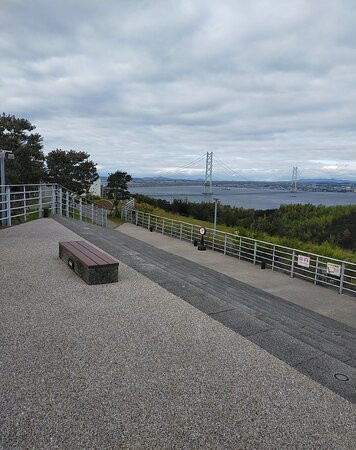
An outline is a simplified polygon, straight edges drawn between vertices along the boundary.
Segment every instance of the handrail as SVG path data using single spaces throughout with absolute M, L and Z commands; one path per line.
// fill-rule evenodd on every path
M 0 225 L 12 226 L 12 219 L 28 221 L 28 216 L 35 214 L 42 218 L 44 208 L 50 208 L 53 214 L 63 215 L 81 220 L 86 220 L 105 227 L 107 223 L 107 212 L 106 210 L 86 201 L 78 194 L 60 185 L 53 183 L 44 183 L 40 184 L 22 184 L 0 186 Z
M 236 234 L 219 230 L 216 230 L 216 233 L 222 233 L 234 237 L 242 237 L 247 240 L 254 242 L 264 243 L 269 245 L 273 245 L 277 247 L 287 249 L 292 251 L 296 249 L 279 244 L 275 244 L 271 242 L 256 239 L 241 235 L 236 233 Z M 299 252 L 306 253 L 311 256 L 327 258 L 334 261 L 339 262 L 346 262 L 342 260 L 313 253 L 308 251 L 298 249 Z M 165 220 L 171 220 L 187 225 L 191 226 L 191 225 L 199 227 L 199 225 L 183 221 L 178 221 L 177 219 L 173 219 L 168 217 L 164 217 Z M 164 216 L 160 216 L 149 213 L 146 213 L 153 217 L 161 218 Z M 210 228 L 206 228 L 207 231 L 214 233 L 214 229 Z M 348 262 L 346 261 L 348 264 L 354 264 L 356 268 L 356 263 Z M 133 210 L 136 211 L 138 210 Z

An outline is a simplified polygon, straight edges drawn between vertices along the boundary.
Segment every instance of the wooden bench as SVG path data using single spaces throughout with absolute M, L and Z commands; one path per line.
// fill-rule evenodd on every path
M 68 242 L 59 242 L 59 256 L 63 261 L 67 263 L 70 268 L 88 284 L 99 284 L 117 282 L 118 280 L 118 270 L 119 262 L 115 259 L 107 255 L 84 241 L 70 241 Z

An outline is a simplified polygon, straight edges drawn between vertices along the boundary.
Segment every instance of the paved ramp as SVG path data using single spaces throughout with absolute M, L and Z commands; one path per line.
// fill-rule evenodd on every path
M 319 383 L 351 401 L 356 402 L 356 329 L 306 309 L 220 273 L 183 258 L 159 249 L 124 234 L 116 230 L 106 229 L 62 218 L 57 220 L 84 238 L 116 257 L 164 288 L 210 316 Z

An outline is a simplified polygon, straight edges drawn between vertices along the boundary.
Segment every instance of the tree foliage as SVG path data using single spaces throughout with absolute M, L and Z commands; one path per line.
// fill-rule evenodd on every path
M 50 182 L 57 183 L 79 194 L 83 194 L 84 192 L 88 192 L 91 185 L 99 177 L 96 170 L 96 165 L 93 161 L 89 160 L 89 154 L 83 151 L 76 151 L 72 150 L 68 151 L 57 149 L 48 154 L 46 158 L 48 173 L 48 181 Z
M 40 183 L 45 177 L 45 169 L 44 162 L 45 158 L 42 149 L 42 137 L 37 133 L 31 133 L 36 127 L 27 120 L 18 118 L 12 115 L 6 115 L 4 112 L 0 117 L 0 150 L 9 150 L 13 152 L 15 157 L 14 160 L 6 160 L 5 164 L 6 176 L 6 184 L 32 184 Z
M 131 175 L 128 175 L 127 172 L 117 171 L 115 173 L 109 174 L 107 181 L 108 183 L 107 185 L 110 197 L 114 199 L 114 204 L 117 205 L 119 201 L 129 198 L 130 194 L 128 190 L 128 184 L 132 179 Z

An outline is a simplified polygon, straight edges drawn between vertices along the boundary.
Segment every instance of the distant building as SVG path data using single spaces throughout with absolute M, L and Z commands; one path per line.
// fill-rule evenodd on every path
M 101 190 L 101 181 L 100 177 L 90 186 L 89 191 L 89 193 L 93 195 L 100 196 L 102 195 Z

